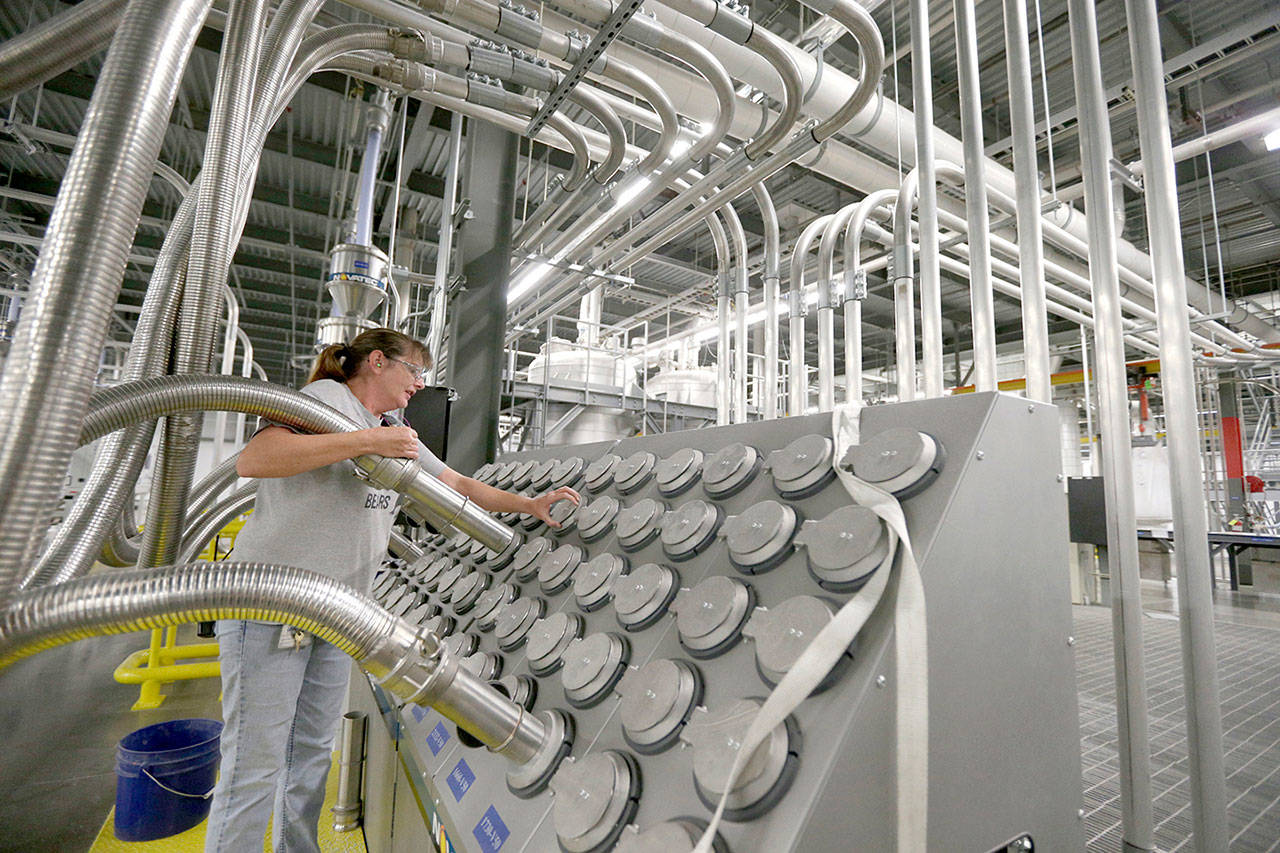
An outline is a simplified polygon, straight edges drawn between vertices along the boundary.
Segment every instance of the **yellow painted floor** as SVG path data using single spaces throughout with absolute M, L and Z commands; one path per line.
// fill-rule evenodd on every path
M 181 834 L 148 842 L 124 842 L 115 837 L 113 807 L 89 852 L 91 853 L 186 853 L 190 851 L 203 851 L 207 824 L 207 820 Z M 333 766 L 328 777 L 325 803 L 319 827 L 318 839 L 321 850 L 327 853 L 367 853 L 362 830 L 337 833 L 333 831 L 330 807 L 336 802 L 338 753 L 334 753 Z M 269 827 L 263 845 L 264 853 L 270 853 L 270 828 Z

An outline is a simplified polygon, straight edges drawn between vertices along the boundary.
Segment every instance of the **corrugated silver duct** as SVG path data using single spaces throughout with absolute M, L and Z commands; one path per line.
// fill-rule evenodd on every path
M 243 377 L 187 375 L 159 377 L 105 389 L 95 394 L 81 431 L 82 444 L 134 422 L 184 412 L 227 410 L 255 414 L 292 427 L 314 432 L 338 432 L 359 429 L 359 425 L 337 411 L 300 392 Z M 415 460 L 362 456 L 352 461 L 377 487 L 398 491 L 408 498 L 407 512 L 418 514 L 440 529 L 451 527 L 500 552 L 514 543 L 519 535 L 421 468 Z
M 223 462 L 193 488 L 184 525 L 184 543 L 193 533 L 193 527 L 222 491 L 238 478 L 235 469 L 237 454 Z M 132 567 L 137 563 L 139 552 L 138 546 L 140 538 L 129 509 L 130 505 L 126 504 L 125 511 L 100 550 L 98 559 L 105 564 L 118 567 Z M 66 567 L 59 569 L 51 582 L 56 583 L 64 582 L 87 573 L 88 567 L 74 574 Z
M 183 543 L 180 560 L 183 564 L 195 560 L 208 541 L 233 520 L 253 507 L 256 499 L 257 485 L 255 481 L 235 491 L 202 514 L 188 513 L 187 522 L 184 528 Z
M 0 444 L 0 480 L 6 487 L 0 498 L 0 602 L 8 600 L 26 568 L 32 565 L 74 449 L 75 433 L 85 409 L 149 181 L 168 122 L 183 67 L 208 8 L 209 0 L 135 0 L 126 11 L 99 79 L 56 202 L 33 276 L 30 296 L 0 383 L 0 422 L 6 425 Z
M 120 22 L 127 0 L 86 0 L 79 4 L 34 26 L 0 45 L 0 100 L 6 100 L 22 92 L 40 85 L 51 78 L 73 67 L 106 47 Z
M 268 0 L 232 0 L 223 41 L 206 142 L 181 309 L 174 344 L 174 373 L 199 373 L 209 370 L 216 329 L 216 311 L 238 235 L 234 215 L 241 190 L 242 155 L 249 132 L 257 67 Z M 182 525 L 203 425 L 202 414 L 166 419 L 159 448 L 138 564 L 148 566 L 174 563 L 181 545 Z
M 136 532 L 119 523 L 124 504 L 131 499 L 154 435 L 155 423 L 147 420 L 106 437 L 97 452 L 90 476 L 36 567 L 22 582 L 23 588 L 64 581 L 87 573 L 98 556 L 110 565 L 127 566 L 136 564 L 138 545 L 133 540 Z M 131 343 L 123 378 L 126 383 L 161 374 L 167 369 L 179 303 L 186 274 L 186 260 L 195 208 L 195 194 L 190 194 L 177 211 L 155 265 Z M 103 545 L 110 538 L 109 553 L 103 553 Z
M 546 733 L 541 721 L 457 664 L 434 634 L 395 617 L 353 589 L 312 571 L 257 563 L 200 563 L 87 577 L 22 593 L 9 603 L 0 617 L 0 669 L 39 651 L 81 639 L 218 619 L 250 619 L 292 624 L 336 646 L 350 656 L 384 688 L 406 701 L 432 706 L 498 752 L 520 764 L 533 758 Z

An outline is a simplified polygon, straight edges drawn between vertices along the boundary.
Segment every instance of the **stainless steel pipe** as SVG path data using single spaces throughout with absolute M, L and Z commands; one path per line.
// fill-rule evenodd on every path
M 1112 152 L 1109 119 L 1103 93 L 1094 0 L 1068 0 L 1068 8 L 1076 99 L 1080 109 L 1081 145 L 1089 229 L 1089 267 L 1093 286 L 1097 348 L 1098 394 L 1102 440 L 1102 468 L 1107 508 L 1107 547 L 1112 579 L 1120 790 L 1123 844 L 1137 850 L 1154 850 L 1154 822 L 1141 627 L 1142 618 L 1128 404 L 1110 174 Z
M 1162 388 L 1172 490 L 1174 536 L 1179 545 L 1177 581 L 1194 845 L 1202 853 L 1227 849 L 1230 843 L 1213 618 L 1212 577 L 1208 551 L 1199 424 L 1183 262 L 1181 226 L 1155 0 L 1126 0 L 1130 51 L 1133 68 L 1140 147 L 1145 173 L 1145 202 L 1156 293 Z

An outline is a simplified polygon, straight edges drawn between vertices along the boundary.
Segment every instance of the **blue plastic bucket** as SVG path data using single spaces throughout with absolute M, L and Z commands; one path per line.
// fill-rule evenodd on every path
M 180 719 L 148 726 L 133 732 L 122 739 L 118 747 L 116 764 L 117 780 L 115 819 L 115 834 L 119 840 L 132 842 L 159 839 L 182 832 L 201 822 L 208 814 L 219 761 L 221 722 L 208 719 Z

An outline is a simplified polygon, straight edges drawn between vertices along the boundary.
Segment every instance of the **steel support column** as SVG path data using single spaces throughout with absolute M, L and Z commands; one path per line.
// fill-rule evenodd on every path
M 465 175 L 462 187 L 463 198 L 469 199 L 473 215 L 459 231 L 457 250 L 466 288 L 454 298 L 450 327 L 449 385 L 459 390 L 460 397 L 452 408 L 448 465 L 466 475 L 496 456 L 504 337 L 519 137 L 488 123 L 473 122 L 468 125 Z

